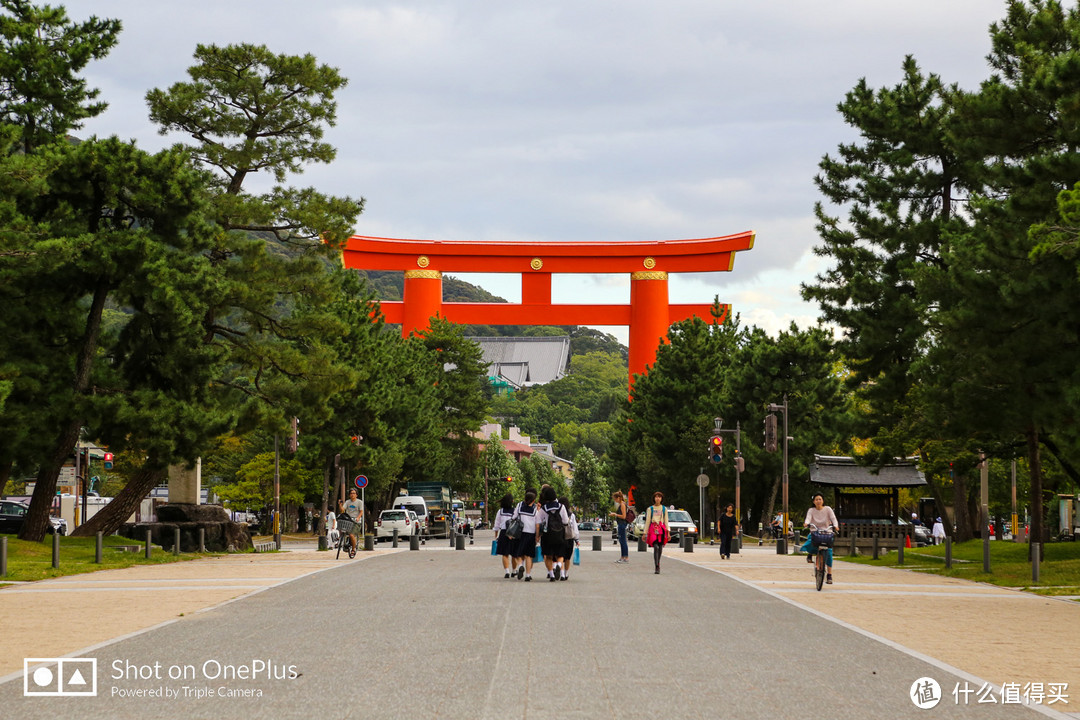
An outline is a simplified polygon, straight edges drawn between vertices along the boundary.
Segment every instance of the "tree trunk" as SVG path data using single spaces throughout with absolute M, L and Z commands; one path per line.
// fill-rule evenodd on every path
M 74 451 L 83 423 L 82 418 L 71 419 L 58 435 L 48 460 L 41 467 L 36 478 L 35 488 L 23 526 L 18 535 L 20 539 L 37 542 L 43 541 L 49 523 L 48 518 L 55 496 L 58 477 L 63 464 Z M 101 282 L 96 289 L 87 315 L 86 326 L 78 356 L 72 386 L 73 395 L 78 396 L 88 389 L 91 368 L 100 330 L 102 314 L 109 289 Z
M 938 477 L 932 474 L 927 474 L 926 478 L 928 487 L 934 500 L 937 516 L 940 516 L 947 536 L 954 537 L 953 523 L 949 520 L 944 500 L 945 494 Z M 919 454 L 925 465 L 929 460 L 924 451 Z
M 761 518 L 761 529 L 766 529 L 771 522 L 774 515 L 774 507 L 777 494 L 781 484 L 781 477 L 777 476 L 772 487 L 766 506 L 766 511 Z
M 149 494 L 151 490 L 167 478 L 167 470 L 163 468 L 149 467 L 144 464 L 113 500 L 106 505 L 87 522 L 81 525 L 72 532 L 72 536 L 92 536 L 100 531 L 105 535 L 114 534 L 139 507 L 143 499 Z
M 973 531 L 968 502 L 966 476 L 961 472 L 957 472 L 954 477 L 953 485 L 954 497 L 954 521 L 956 529 L 954 538 L 958 543 L 973 539 Z

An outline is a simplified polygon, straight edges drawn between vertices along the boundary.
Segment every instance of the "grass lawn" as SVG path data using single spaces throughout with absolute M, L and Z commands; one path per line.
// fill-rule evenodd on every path
M 1019 588 L 1039 594 L 1080 596 L 1080 542 L 1056 542 L 1045 545 L 1044 558 L 1040 565 L 1040 580 L 1036 587 L 1032 581 L 1032 566 L 1028 559 L 1028 548 L 1027 544 L 991 540 L 990 545 L 990 573 L 983 572 L 983 543 L 981 538 L 952 545 L 952 569 L 945 569 L 945 545 L 916 548 L 906 548 L 904 554 L 905 565 L 898 565 L 896 551 L 881 555 L 877 561 L 872 560 L 869 555 L 852 558 L 837 556 L 838 560 L 878 566 L 895 567 L 988 583 L 1004 587 Z
M 95 564 L 95 537 L 60 537 L 59 568 L 52 568 L 52 535 L 47 535 L 42 543 L 18 540 L 15 535 L 4 535 L 7 539 L 7 575 L 0 579 L 0 585 L 10 581 L 30 581 L 96 571 L 103 569 L 125 568 L 136 565 L 161 564 L 212 556 L 217 554 L 182 553 L 176 556 L 153 544 L 151 559 L 144 558 L 144 545 L 123 537 L 111 536 L 103 538 L 102 564 Z M 138 552 L 126 552 L 116 546 L 139 546 Z

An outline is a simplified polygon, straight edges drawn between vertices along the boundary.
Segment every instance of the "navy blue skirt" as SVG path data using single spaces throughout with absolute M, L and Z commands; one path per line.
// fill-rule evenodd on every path
M 535 532 L 531 533 L 527 533 L 523 532 L 521 536 L 518 540 L 514 554 L 514 557 L 532 557 L 535 551 L 536 541 L 536 536 Z
M 516 541 L 512 540 L 506 536 L 505 530 L 501 530 L 497 539 L 496 548 L 496 555 L 505 556 L 510 556 L 514 555 Z

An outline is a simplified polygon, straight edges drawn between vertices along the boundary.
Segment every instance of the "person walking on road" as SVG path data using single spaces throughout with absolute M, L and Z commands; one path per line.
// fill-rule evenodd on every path
M 932 528 L 932 537 L 935 545 L 943 543 L 945 539 L 946 535 L 945 529 L 941 517 L 937 517 Z
M 730 559 L 732 540 L 738 529 L 737 520 L 734 513 L 734 505 L 730 503 L 726 506 L 724 514 L 719 517 L 720 551 L 721 558 Z
M 627 525 L 626 516 L 627 506 L 621 491 L 615 491 L 612 495 L 612 499 L 615 504 L 615 508 L 614 512 L 609 513 L 609 516 L 614 517 L 617 525 L 617 534 L 620 546 L 620 559 L 615 561 L 617 563 L 628 563 L 628 546 L 626 537 Z
M 500 556 L 504 570 L 504 578 L 510 578 L 512 573 L 516 571 L 516 566 L 511 566 L 511 558 L 514 553 L 515 541 L 507 537 L 505 532 L 506 524 L 513 516 L 514 507 L 512 495 L 508 493 L 501 498 L 500 507 L 496 514 L 494 522 L 494 528 L 496 539 L 496 554 Z
M 819 492 L 813 496 L 813 506 L 808 509 L 804 522 L 804 526 L 813 525 L 816 531 L 838 531 L 839 527 L 838 522 L 832 508 L 824 504 L 824 498 Z M 814 538 L 813 533 L 808 533 L 807 539 L 800 549 L 808 553 L 807 561 L 812 563 L 814 552 L 826 552 L 825 556 L 827 569 L 826 584 L 832 584 L 833 553 L 830 547 L 817 548 L 813 542 Z
M 660 574 L 660 560 L 664 546 L 670 538 L 670 527 L 668 521 L 667 509 L 663 505 L 663 494 L 657 490 L 654 494 L 654 504 L 646 510 L 646 519 L 647 537 L 646 544 L 654 549 L 654 574 Z
M 571 508 L 568 498 L 560 498 L 560 502 L 566 509 L 569 515 L 568 536 L 565 541 L 566 545 L 564 553 L 564 565 L 561 580 L 563 581 L 568 580 L 568 575 L 574 556 L 575 549 L 579 544 L 580 534 L 578 525 L 576 515 Z
M 537 508 L 535 504 L 536 494 L 535 490 L 529 489 L 524 496 L 524 500 L 515 507 L 512 517 L 521 519 L 522 525 L 522 532 L 515 549 L 513 561 L 517 570 L 516 574 L 518 579 L 532 580 L 531 572 L 537 539 Z
M 545 485 L 541 491 L 540 497 L 541 505 L 537 514 L 538 522 L 544 529 L 540 542 L 549 581 L 558 581 L 562 578 L 563 564 L 566 545 L 565 531 L 569 523 L 569 517 L 565 508 L 557 499 L 556 492 L 551 486 Z

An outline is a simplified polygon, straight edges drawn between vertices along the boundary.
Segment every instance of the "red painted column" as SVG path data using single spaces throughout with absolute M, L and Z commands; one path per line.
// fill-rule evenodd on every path
M 423 332 L 429 328 L 431 317 L 441 314 L 442 296 L 442 274 L 437 269 L 405 270 L 403 305 L 402 336 L 406 337 L 411 334 Z
M 667 332 L 670 324 L 668 294 L 668 277 L 665 271 L 639 271 L 631 274 L 631 289 L 629 335 L 629 367 L 630 383 L 632 387 L 634 374 L 645 374 L 648 365 L 654 363 L 658 346 L 667 339 Z

